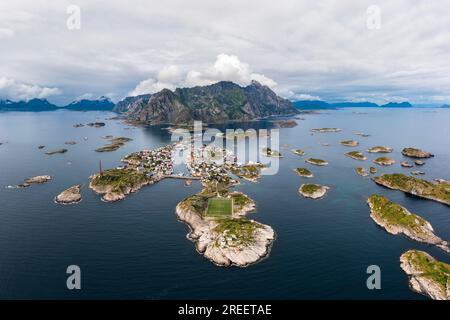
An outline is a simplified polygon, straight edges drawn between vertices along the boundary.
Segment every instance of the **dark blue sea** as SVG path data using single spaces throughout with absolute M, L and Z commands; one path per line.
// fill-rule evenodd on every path
M 180 180 L 165 180 L 155 185 L 146 187 L 118 203 L 105 203 L 87 187 L 89 176 L 98 171 L 100 159 L 104 168 L 118 166 L 123 156 L 131 152 L 165 145 L 170 142 L 170 134 L 158 127 L 133 127 L 116 120 L 109 120 L 114 114 L 106 112 L 0 112 L 0 142 L 7 142 L 0 146 L 0 298 L 50 298 L 73 299 L 83 298 L 196 299 L 232 298 L 241 299 L 426 299 L 409 290 L 406 276 L 399 267 L 399 257 L 405 251 L 413 248 L 425 250 L 437 259 L 450 263 L 450 257 L 439 249 L 386 233 L 371 220 L 366 202 L 367 197 L 375 193 L 384 195 L 431 222 L 437 235 L 450 241 L 450 207 L 385 189 L 353 172 L 356 166 L 370 166 L 377 154 L 369 154 L 367 162 L 358 162 L 342 155 L 349 150 L 363 150 L 376 145 L 386 145 L 396 149 L 392 155 L 398 162 L 392 167 L 380 168 L 379 172 L 410 172 L 399 165 L 403 158 L 400 152 L 403 147 L 414 146 L 433 152 L 435 156 L 419 169 L 426 172 L 425 179 L 443 178 L 450 180 L 450 109 L 352 109 L 325 111 L 318 114 L 306 114 L 297 127 L 280 129 L 280 145 L 289 144 L 280 150 L 283 154 L 279 174 L 263 177 L 259 183 L 244 182 L 236 188 L 250 195 L 257 202 L 257 211 L 249 217 L 273 227 L 277 236 L 268 258 L 247 268 L 225 268 L 215 266 L 196 251 L 193 243 L 185 238 L 189 228 L 176 220 L 175 205 L 184 198 L 201 190 L 198 183 L 186 188 Z M 321 183 L 332 187 L 324 199 L 316 201 L 300 197 L 296 189 L 305 181 Z M 54 196 L 74 184 L 83 184 L 83 201 L 76 205 L 64 206 L 53 203 Z M 112 153 L 96 153 L 95 149 L 105 144 L 104 135 L 131 137 L 133 141 Z M 66 285 L 66 267 L 74 264 L 81 267 L 81 290 L 67 290 Z M 42 174 L 55 176 L 51 182 L 22 189 L 8 189 L 7 185 L 15 185 L 29 177 Z M 381 290 L 368 290 L 366 267 L 377 264 L 381 269 Z M 307 157 L 323 158 L 330 163 L 325 167 L 314 167 L 305 164 L 302 158 L 289 152 L 293 148 L 305 149 Z M 292 168 L 308 166 L 315 174 L 315 178 L 307 180 L 296 175 Z M 340 127 L 341 133 L 311 134 L 309 130 L 318 127 Z M 100 128 L 74 128 L 73 124 L 103 121 L 107 126 Z M 360 147 L 350 148 L 339 145 L 338 140 L 358 139 Z M 68 148 L 68 153 L 47 156 L 44 150 Z M 266 127 L 266 123 L 254 122 L 245 127 Z M 366 138 L 353 135 L 358 131 L 371 134 Z M 75 140 L 77 145 L 67 146 L 63 142 Z M 46 149 L 38 150 L 38 145 L 45 145 Z

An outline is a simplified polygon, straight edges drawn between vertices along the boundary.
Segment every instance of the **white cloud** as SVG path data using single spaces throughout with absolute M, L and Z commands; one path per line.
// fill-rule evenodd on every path
M 275 81 L 269 78 L 264 75 L 253 72 L 248 64 L 243 62 L 235 55 L 219 54 L 213 64 L 202 71 L 190 70 L 184 73 L 179 66 L 173 65 L 165 67 L 158 72 L 156 79 L 151 78 L 141 81 L 129 95 L 138 95 L 148 93 L 154 93 L 166 88 L 172 90 L 177 87 L 188 87 L 208 85 L 221 81 L 231 81 L 244 86 L 249 85 L 253 79 L 274 89 L 278 85 Z
M 0 28 L 0 39 L 4 38 L 2 39 L 10 38 L 14 37 L 15 34 L 13 30 L 8 28 Z
M 434 1 L 418 0 L 412 5 L 410 0 L 377 0 L 376 4 L 381 8 L 381 29 L 368 30 L 366 10 L 373 0 L 350 1 L 319 0 L 282 0 L 275 4 L 270 0 L 233 0 L 221 1 L 199 0 L 192 2 L 181 0 L 147 1 L 129 0 L 126 6 L 121 0 L 77 1 L 82 11 L 82 29 L 73 33 L 66 28 L 66 6 L 70 3 L 47 0 L 22 0 L 18 1 L 0 1 L 0 29 L 1 51 L 0 75 L 30 83 L 54 83 L 65 93 L 52 99 L 68 102 L 85 92 L 91 92 L 96 96 L 109 92 L 116 92 L 121 98 L 142 80 L 152 78 L 136 89 L 155 91 L 162 87 L 201 84 L 226 79 L 245 84 L 250 77 L 272 86 L 280 95 L 290 90 L 294 95 L 309 94 L 330 101 L 347 99 L 376 101 L 398 97 L 404 97 L 413 102 L 427 101 L 438 96 L 446 97 L 450 91 L 450 21 L 447 17 L 448 1 Z M 232 53 L 214 61 L 210 61 L 222 53 Z M 276 87 L 269 79 L 276 79 Z
M 0 97 L 1 97 L 13 100 L 28 100 L 34 98 L 39 98 L 41 99 L 56 95 L 61 94 L 61 90 L 57 88 L 44 87 L 37 85 L 28 84 L 16 81 L 16 80 L 4 77 L 0 77 Z

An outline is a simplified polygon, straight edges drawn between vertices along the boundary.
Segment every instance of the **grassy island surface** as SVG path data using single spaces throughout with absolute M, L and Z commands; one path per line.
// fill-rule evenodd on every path
M 295 168 L 294 171 L 299 175 L 303 177 L 313 177 L 314 175 L 311 171 L 306 168 Z
M 306 162 L 311 164 L 320 166 L 324 166 L 328 164 L 328 162 L 324 160 L 315 158 L 307 158 L 309 159 L 305 160 Z
M 345 155 L 351 158 L 356 160 L 360 160 L 363 161 L 367 159 L 365 155 L 362 152 L 358 151 L 353 151 L 345 153 Z
M 396 173 L 397 174 L 384 174 L 378 177 L 374 177 L 373 179 L 376 183 L 392 189 L 400 190 L 406 193 L 412 194 L 421 197 L 440 202 L 445 204 L 450 205 L 450 188 L 449 188 L 442 184 L 434 183 L 421 179 Z
M 219 245 L 228 247 L 240 247 L 252 245 L 255 241 L 256 231 L 263 226 L 259 224 L 246 218 L 226 218 L 224 219 L 218 220 L 217 226 L 212 230 L 222 236 L 214 241 L 216 241 L 212 246 L 220 244 L 218 242 L 223 241 L 227 243 Z
M 410 286 L 412 290 L 430 297 L 437 300 L 449 300 L 450 296 L 448 289 L 450 278 L 450 265 L 437 260 L 427 253 L 419 250 L 409 250 L 400 256 L 401 267 L 410 278 Z

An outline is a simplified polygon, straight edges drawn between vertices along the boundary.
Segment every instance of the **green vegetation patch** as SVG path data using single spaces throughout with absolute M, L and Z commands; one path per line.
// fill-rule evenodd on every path
M 384 221 L 393 226 L 402 226 L 420 233 L 423 227 L 427 222 L 422 218 L 414 214 L 407 214 L 404 208 L 401 206 L 380 195 L 373 195 L 369 197 L 368 201 L 372 204 L 375 214 Z
M 312 194 L 316 192 L 322 188 L 322 186 L 321 185 L 313 184 L 305 184 L 301 187 L 301 191 L 308 194 Z
M 323 165 L 327 164 L 328 163 L 324 160 L 315 158 L 309 158 L 307 161 L 314 164 Z
M 226 218 L 218 221 L 218 225 L 214 229 L 215 232 L 222 235 L 224 238 L 228 238 L 232 241 L 227 241 L 227 245 L 236 246 L 243 246 L 252 245 L 255 240 L 255 234 L 258 229 L 263 227 L 260 224 L 245 218 Z
M 207 208 L 205 215 L 208 217 L 224 217 L 231 216 L 233 212 L 233 200 L 228 198 L 220 198 L 214 197 L 216 198 L 212 198 L 208 199 L 208 203 Z
M 126 168 L 128 169 L 112 169 L 106 170 L 99 174 L 91 181 L 94 186 L 111 186 L 113 191 L 120 191 L 128 187 L 132 188 L 149 181 L 145 174 L 139 172 L 134 169 Z
M 296 168 L 295 171 L 296 171 L 298 175 L 303 176 L 313 176 L 313 173 L 309 170 L 306 168 Z
M 361 152 L 357 151 L 350 151 L 352 152 L 347 152 L 345 155 L 350 157 L 353 158 L 360 160 L 364 160 L 366 159 L 365 155 Z
M 108 144 L 95 150 L 97 152 L 109 152 L 114 151 L 118 149 L 123 146 L 126 142 L 128 142 L 132 140 L 131 138 L 122 137 L 118 137 L 116 138 L 112 138 L 108 140 L 110 140 L 110 144 Z

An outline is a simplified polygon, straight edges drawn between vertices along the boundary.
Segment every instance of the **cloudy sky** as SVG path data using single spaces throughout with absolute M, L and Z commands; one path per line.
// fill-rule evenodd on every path
M 103 95 L 119 100 L 125 96 L 153 92 L 166 88 L 207 84 L 220 80 L 230 80 L 244 85 L 255 79 L 269 86 L 282 96 L 291 99 L 320 99 L 330 101 L 370 101 L 379 102 L 408 100 L 415 103 L 450 103 L 450 1 L 424 1 L 406 0 L 370 1 L 324 0 L 310 1 L 288 0 L 239 0 L 215 1 L 207 0 L 87 1 L 1 0 L 0 8 L 0 98 L 18 99 L 47 98 L 54 103 L 63 104 L 80 97 L 93 98 Z M 81 11 L 80 30 L 70 5 L 77 5 Z

